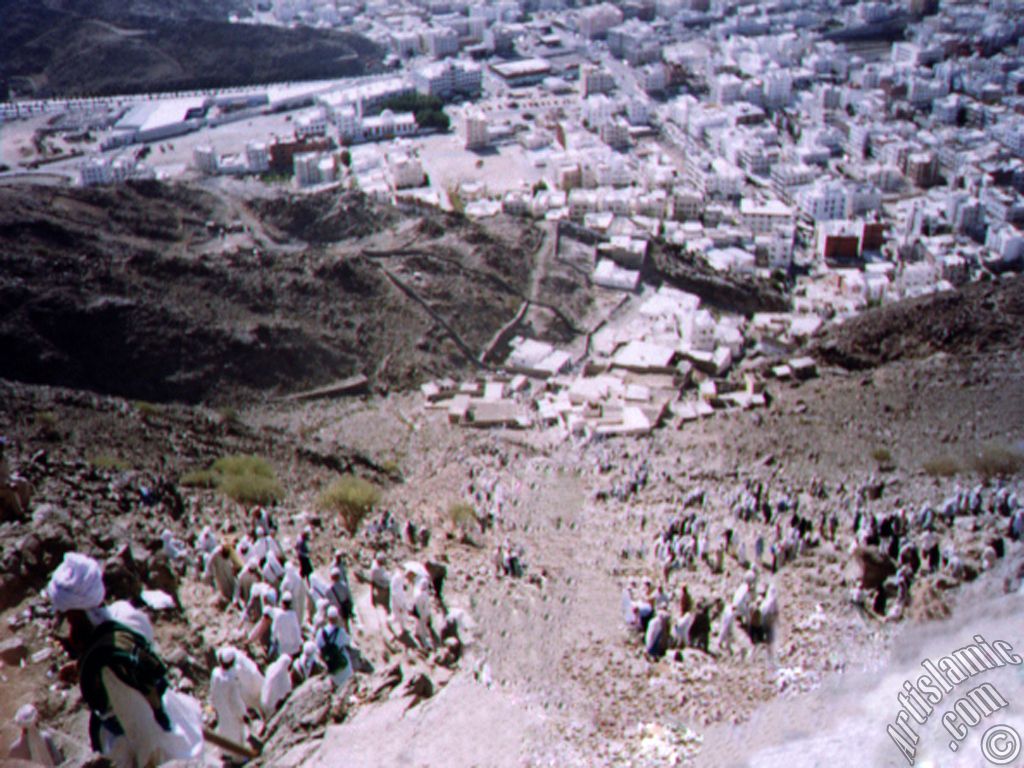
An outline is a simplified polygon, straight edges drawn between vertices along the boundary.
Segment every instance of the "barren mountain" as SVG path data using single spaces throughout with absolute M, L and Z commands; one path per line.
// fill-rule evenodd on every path
M 382 52 L 370 41 L 357 34 L 324 30 L 296 29 L 229 23 L 226 17 L 228 4 L 157 4 L 138 2 L 127 4 L 68 2 L 49 5 L 19 0 L 0 0 L 0 51 L 0 83 L 10 85 L 21 95 L 52 96 L 85 96 L 210 88 L 296 80 L 334 78 L 371 73 L 380 68 Z M 262 51 L 261 56 L 252 56 L 253 49 Z
M 490 338 L 517 311 L 542 234 L 527 224 L 502 220 L 482 225 L 429 213 L 400 216 L 357 195 L 237 203 L 199 189 L 146 183 L 96 190 L 42 191 L 11 187 L 0 189 L 0 237 L 6 245 L 0 280 L 0 373 L 8 378 L 77 387 L 142 399 L 195 401 L 238 389 L 284 393 L 363 373 L 380 387 L 406 386 L 431 375 L 470 369 Z M 268 211 L 266 227 L 255 214 Z

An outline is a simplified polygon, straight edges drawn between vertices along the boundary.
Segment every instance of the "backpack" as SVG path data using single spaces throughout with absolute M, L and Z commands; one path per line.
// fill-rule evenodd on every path
M 337 635 L 337 630 L 332 636 L 325 631 L 324 636 L 325 641 L 321 650 L 321 654 L 328 671 L 333 674 L 345 668 L 348 664 L 348 659 L 343 649 L 336 643 Z
M 168 687 L 166 666 L 156 654 L 145 637 L 115 621 L 107 621 L 98 626 L 94 632 L 88 649 L 83 656 L 79 666 L 81 696 L 91 710 L 90 733 L 94 748 L 98 746 L 98 733 L 101 722 L 116 735 L 124 732 L 110 712 L 110 704 L 100 676 L 104 668 L 109 669 L 124 683 L 142 694 L 151 708 L 156 722 L 166 731 L 171 731 L 171 723 L 163 707 L 162 698 Z

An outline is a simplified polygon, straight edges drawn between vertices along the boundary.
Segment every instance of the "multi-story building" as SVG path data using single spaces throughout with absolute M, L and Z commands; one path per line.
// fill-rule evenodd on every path
M 468 61 L 447 61 L 426 64 L 414 70 L 411 77 L 415 89 L 421 93 L 448 99 L 458 96 L 472 97 L 479 94 L 482 86 L 482 70 L 478 64 Z
M 193 153 L 193 162 L 197 169 L 208 174 L 216 174 L 218 170 L 218 156 L 213 147 L 206 145 L 202 145 L 194 148 Z M 103 182 L 94 182 L 98 184 Z
M 743 225 L 756 235 L 768 233 L 779 227 L 787 227 L 793 224 L 793 212 L 791 208 L 779 201 L 769 201 L 760 205 L 749 199 L 743 199 L 740 203 L 740 215 Z
M 379 140 L 413 135 L 416 131 L 417 126 L 414 114 L 410 112 L 402 113 L 395 113 L 385 108 L 378 116 L 363 118 L 361 125 L 361 137 L 365 140 Z
M 247 142 L 246 149 L 246 163 L 250 172 L 257 173 L 262 173 L 268 171 L 270 167 L 269 149 L 266 143 L 256 140 Z
M 637 66 L 657 60 L 660 56 L 661 48 L 648 25 L 633 18 L 624 23 L 608 30 L 607 35 L 609 52 L 613 55 L 626 61 L 632 65 Z
M 464 117 L 464 123 L 465 145 L 466 149 L 477 149 L 485 147 L 489 142 L 488 120 L 482 110 L 474 109 L 467 111 Z
M 816 221 L 825 221 L 845 218 L 847 198 L 845 189 L 842 184 L 835 182 L 823 182 L 810 187 L 802 191 L 798 196 L 799 206 L 804 213 Z
M 430 27 L 421 33 L 421 46 L 426 54 L 438 59 L 457 54 L 460 46 L 459 36 L 457 31 L 449 27 Z
M 610 146 L 615 149 L 623 149 L 629 146 L 629 128 L 627 123 L 620 118 L 616 117 L 606 121 L 600 126 L 600 134 L 601 140 Z
M 578 14 L 577 25 L 580 35 L 589 39 L 603 38 L 608 30 L 622 23 L 624 17 L 622 11 L 609 3 L 602 4 L 581 9 Z
M 615 87 L 615 80 L 611 73 L 604 69 L 590 64 L 581 64 L 579 70 L 579 79 L 582 98 L 592 95 L 610 93 Z
M 412 188 L 422 186 L 425 181 L 425 176 L 421 161 L 417 157 L 402 153 L 398 153 L 388 158 L 388 164 L 391 174 L 393 187 L 397 189 Z
M 698 190 L 677 187 L 673 192 L 672 200 L 673 202 L 674 218 L 679 221 L 692 221 L 700 219 L 704 210 L 704 197 Z
M 302 113 L 294 119 L 294 129 L 296 140 L 303 140 L 311 138 L 325 136 L 327 132 L 327 119 L 323 109 L 319 108 Z
M 294 167 L 294 174 L 297 184 L 301 187 L 305 187 L 315 185 L 321 183 L 320 168 L 320 163 L 324 156 L 320 153 L 314 152 L 295 154 L 293 159 Z

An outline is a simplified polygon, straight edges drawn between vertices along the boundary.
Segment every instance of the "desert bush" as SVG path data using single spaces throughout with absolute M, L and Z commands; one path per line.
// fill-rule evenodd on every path
M 284 495 L 284 491 L 271 464 L 262 457 L 246 454 L 236 454 L 220 457 L 209 468 L 194 470 L 184 473 L 178 482 L 185 487 L 202 488 L 215 488 L 228 497 L 241 504 L 252 505 L 267 505 L 276 502 Z
M 216 473 L 210 469 L 203 469 L 199 470 L 194 470 L 184 473 L 179 480 L 179 484 L 186 487 L 203 488 L 212 488 L 216 486 L 218 477 Z
M 961 471 L 961 465 L 957 459 L 947 454 L 933 457 L 924 462 L 922 467 L 926 474 L 932 477 L 942 477 L 944 478 L 953 477 Z
M 221 408 L 217 411 L 219 419 L 223 424 L 232 425 L 236 425 L 241 422 L 241 418 L 238 412 L 234 407 L 226 406 Z
M 51 411 L 41 411 L 34 414 L 34 422 L 39 431 L 40 435 L 42 439 L 51 441 L 58 440 L 63 436 L 57 415 Z
M 470 525 L 476 521 L 476 514 L 473 506 L 466 502 L 457 502 L 450 505 L 448 509 L 448 517 L 452 524 L 459 527 L 465 527 Z
M 984 445 L 970 457 L 970 467 L 986 482 L 995 478 L 1006 478 L 1020 473 L 1024 467 L 1024 453 L 1019 449 L 1003 442 L 993 442 Z
M 109 454 L 99 454 L 88 457 L 87 461 L 96 469 L 107 470 L 123 471 L 131 468 L 131 465 L 125 459 Z
M 133 405 L 140 414 L 145 418 L 156 416 L 160 414 L 161 410 L 159 405 L 146 401 L 135 401 Z
M 217 488 L 227 496 L 240 504 L 253 505 L 269 505 L 279 500 L 283 494 L 283 489 L 276 478 L 252 474 L 231 474 L 220 476 L 217 481 Z
M 878 447 L 873 449 L 871 453 L 872 458 L 880 465 L 887 465 L 892 463 L 892 455 L 890 450 L 885 447 Z
M 221 457 L 212 464 L 212 470 L 222 476 L 241 476 L 250 475 L 273 479 L 277 478 L 273 468 L 266 459 L 252 454 L 234 454 Z
M 354 475 L 344 475 L 325 489 L 319 497 L 318 504 L 321 510 L 336 513 L 340 515 L 350 535 L 354 535 L 361 523 L 380 500 L 380 491 L 373 483 Z

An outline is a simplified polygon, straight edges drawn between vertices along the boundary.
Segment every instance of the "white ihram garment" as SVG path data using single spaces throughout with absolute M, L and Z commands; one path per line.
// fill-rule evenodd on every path
M 115 737 L 105 729 L 101 730 L 103 752 L 120 768 L 146 768 L 174 760 L 188 760 L 200 758 L 203 750 L 202 719 L 200 705 L 195 699 L 174 691 L 167 691 L 163 697 L 163 706 L 172 726 L 171 731 L 164 731 L 154 718 L 151 707 L 142 694 L 121 681 L 108 667 L 101 671 L 101 678 L 112 712 L 124 731 L 124 735 Z
M 242 698 L 242 686 L 236 670 L 219 667 L 213 671 L 210 686 L 210 702 L 217 714 L 217 733 L 238 744 L 243 744 L 245 737 L 245 722 L 246 706 Z

